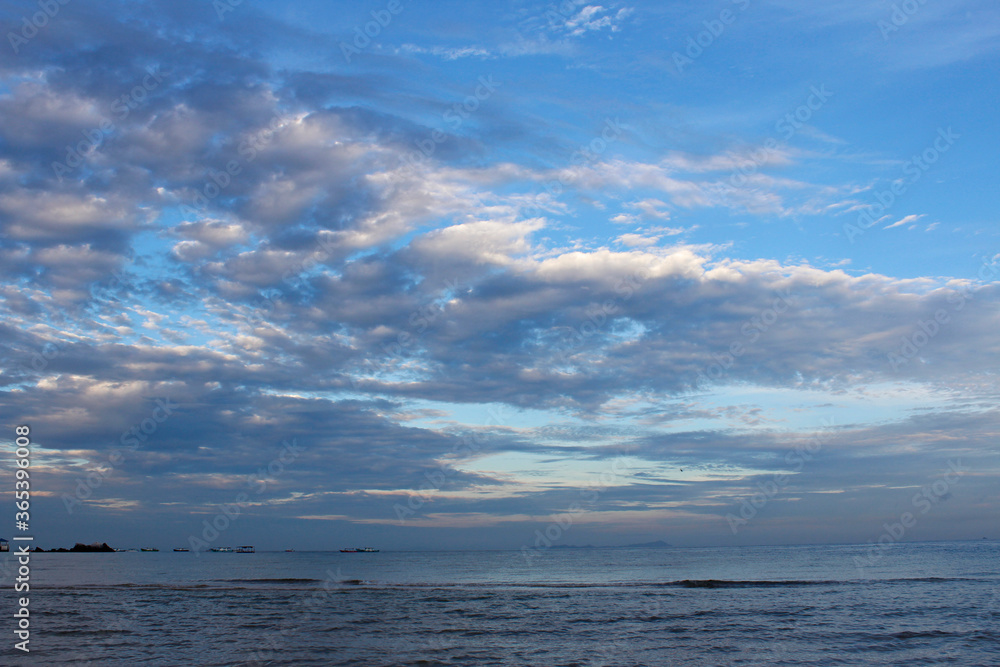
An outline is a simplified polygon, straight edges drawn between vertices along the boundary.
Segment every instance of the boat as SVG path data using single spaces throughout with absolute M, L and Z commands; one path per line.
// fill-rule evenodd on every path
M 243 546 L 238 546 L 235 550 L 236 553 L 255 553 L 255 548 L 251 545 L 245 545 Z
M 293 549 L 286 549 L 285 552 L 287 553 L 296 551 Z
M 154 548 L 140 548 L 141 553 L 142 552 L 158 552 L 159 550 L 160 549 Z
M 341 549 L 340 552 L 343 553 L 376 553 L 380 550 L 370 547 L 366 547 L 364 548 L 355 548 Z
M 189 549 L 187 548 L 174 548 L 173 551 L 176 552 L 189 552 Z
M 233 552 L 233 551 L 232 547 L 215 547 L 210 549 L 211 552 L 218 552 L 229 553 Z

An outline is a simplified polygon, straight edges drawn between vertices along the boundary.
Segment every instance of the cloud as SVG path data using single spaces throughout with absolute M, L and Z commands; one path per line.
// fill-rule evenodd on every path
M 429 48 L 407 43 L 402 45 L 399 49 L 399 52 L 409 54 L 428 54 L 443 58 L 445 60 L 455 60 L 469 57 L 485 58 L 497 57 L 487 49 L 479 46 L 472 46 L 448 48 L 437 46 Z
M 567 15 L 563 15 L 565 22 L 561 24 L 556 23 L 553 27 L 558 30 L 567 32 L 570 36 L 581 36 L 588 32 L 599 31 L 606 29 L 616 33 L 621 29 L 620 25 L 623 20 L 633 13 L 633 8 L 623 8 L 615 12 L 599 5 L 587 5 L 578 1 L 577 5 L 584 4 L 575 13 L 571 12 Z
M 915 222 L 924 217 L 925 217 L 925 214 L 911 214 L 895 222 L 886 226 L 885 229 L 889 229 L 908 224 Z
M 616 241 L 621 244 L 630 247 L 653 246 L 660 240 L 661 236 L 646 236 L 639 234 L 630 233 L 619 236 Z
M 931 475 L 946 454 L 976 459 L 997 427 L 991 367 L 996 355 L 996 279 L 914 278 L 813 267 L 803 261 L 734 256 L 733 247 L 695 234 L 737 215 L 757 223 L 830 213 L 851 205 L 861 185 L 815 181 L 822 158 L 784 147 L 761 157 L 730 138 L 701 144 L 702 151 L 655 150 L 639 124 L 592 159 L 572 160 L 580 129 L 525 113 L 481 108 L 455 128 L 441 115 L 455 103 L 451 84 L 423 84 L 423 62 L 385 52 L 369 54 L 370 72 L 320 71 L 261 52 L 300 44 L 323 45 L 322 36 L 247 12 L 208 28 L 201 4 L 143 4 L 145 21 L 124 20 L 123 3 L 85 10 L 69 3 L 19 58 L 0 64 L 9 86 L 0 90 L 0 298 L 1 412 L 7 422 L 38 423 L 39 467 L 47 474 L 48 515 L 65 515 L 58 498 L 140 433 L 144 435 L 93 496 L 94 522 L 133 512 L 178 523 L 227 501 L 292 438 L 302 451 L 252 507 L 260 526 L 279 519 L 387 526 L 397 520 L 393 507 L 434 480 L 420 520 L 435 526 L 503 525 L 506 537 L 574 501 L 576 474 L 590 480 L 629 445 L 634 469 L 609 489 L 591 521 L 641 523 L 640 509 L 675 526 L 721 516 L 809 432 L 792 409 L 766 404 L 775 396 L 821 396 L 824 402 L 895 385 L 901 392 L 880 397 L 888 415 L 862 415 L 832 435 L 824 464 L 795 479 L 802 505 L 830 518 L 849 510 L 819 503 L 814 496 L 839 489 L 847 506 L 870 516 L 879 478 L 901 486 Z M 403 46 L 400 54 L 428 54 L 449 62 L 500 55 L 563 54 L 623 30 L 632 9 L 576 2 L 556 17 L 527 19 L 521 39 L 500 38 L 483 47 Z M 66 174 L 52 169 L 154 65 L 164 79 Z M 503 406 L 515 416 L 485 428 L 477 418 L 489 406 Z M 176 405 L 168 419 L 142 430 L 164 399 Z M 927 412 L 900 412 L 922 395 L 934 395 Z M 793 502 L 775 503 L 777 518 L 795 517 Z M 673 464 L 698 471 L 698 479 L 678 479 Z M 925 217 L 912 214 L 886 226 L 904 226 Z M 992 494 L 988 474 L 973 487 Z M 630 226 L 609 234 L 607 221 Z
M 657 199 L 647 199 L 629 203 L 628 202 L 627 207 L 637 210 L 644 219 L 651 219 L 666 220 L 670 218 L 669 212 L 662 209 L 668 205 Z

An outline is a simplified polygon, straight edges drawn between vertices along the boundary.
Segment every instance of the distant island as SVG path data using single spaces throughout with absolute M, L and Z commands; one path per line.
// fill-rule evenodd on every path
M 106 543 L 95 543 L 88 545 L 77 543 L 70 549 L 63 548 L 51 549 L 46 552 L 51 553 L 92 552 L 99 552 L 101 553 L 108 552 L 112 553 L 116 551 Z M 47 551 L 37 546 L 32 552 L 41 553 Z
M 608 548 L 671 548 L 673 545 L 662 540 L 657 540 L 652 542 L 627 544 L 628 545 L 617 545 L 600 547 L 592 545 L 553 545 L 552 548 L 557 549 L 585 549 Z

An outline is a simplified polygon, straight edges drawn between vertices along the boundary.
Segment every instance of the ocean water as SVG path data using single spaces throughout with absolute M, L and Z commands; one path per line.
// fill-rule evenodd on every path
M 902 543 L 873 555 L 869 546 L 547 550 L 526 559 L 520 552 L 236 553 L 32 554 L 30 655 L 13 650 L 11 554 L 0 554 L 6 644 L 0 652 L 2 665 L 531 665 L 557 666 L 714 665 L 1000 665 L 1000 542 Z

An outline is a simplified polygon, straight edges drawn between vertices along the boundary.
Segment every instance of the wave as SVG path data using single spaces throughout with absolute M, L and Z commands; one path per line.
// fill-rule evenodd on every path
M 856 582 L 844 580 L 729 580 L 706 579 L 708 580 L 684 580 L 665 583 L 664 586 L 677 586 L 685 588 L 753 588 L 776 587 L 811 586 L 831 586 Z
M 661 582 L 653 581 L 587 582 L 524 582 L 512 581 L 440 582 L 399 582 L 352 579 L 341 580 L 332 584 L 344 588 L 414 589 L 503 589 L 507 590 L 524 589 L 660 589 L 665 588 L 708 589 L 818 587 L 892 585 L 908 585 L 924 583 L 996 583 L 995 579 L 960 577 L 919 577 L 876 580 L 866 579 L 814 579 L 770 580 L 686 579 Z M 145 583 L 83 584 L 60 586 L 37 586 L 44 589 L 63 590 L 145 589 L 189 590 L 254 589 L 271 586 L 289 589 L 293 587 L 308 590 L 322 587 L 329 588 L 332 582 L 311 578 L 252 578 L 173 583 Z M 241 588 L 232 584 L 245 584 Z
M 986 579 L 963 577 L 918 577 L 877 580 L 866 579 L 812 580 L 737 580 L 711 579 L 695 580 L 687 579 L 662 582 L 650 581 L 618 582 L 518 582 L 514 581 L 496 582 L 381 582 L 352 579 L 339 581 L 342 585 L 408 589 L 468 588 L 533 589 L 651 588 L 721 589 L 728 588 L 757 588 L 811 586 L 869 586 L 877 584 L 901 584 L 975 582 L 995 583 L 995 579 Z
M 716 579 L 696 580 L 685 580 L 662 583 L 661 586 L 678 586 L 686 588 L 753 588 L 776 587 L 860 585 L 887 584 L 943 583 L 954 582 L 983 582 L 992 580 L 972 578 L 917 577 L 919 578 L 903 578 L 876 580 L 864 579 L 824 580 L 720 580 Z
M 320 583 L 322 580 L 310 578 L 253 578 L 251 579 L 237 579 L 211 580 L 226 583 Z

